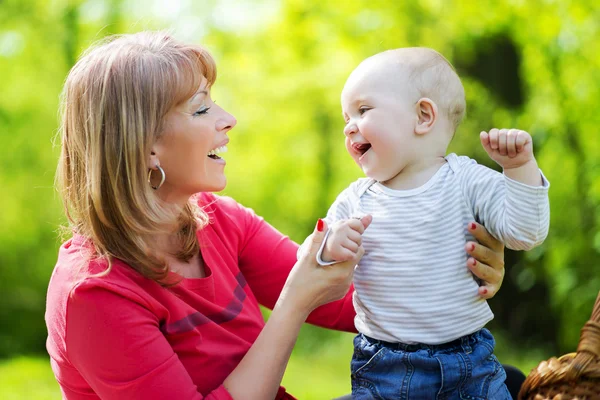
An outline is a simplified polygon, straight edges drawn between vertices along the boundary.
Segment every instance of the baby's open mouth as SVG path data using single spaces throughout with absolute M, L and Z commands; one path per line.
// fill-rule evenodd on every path
M 216 154 L 227 152 L 227 146 L 223 146 L 219 147 L 210 151 L 207 156 L 212 159 L 218 160 L 216 159 L 222 159 Z
M 361 156 L 365 154 L 371 147 L 371 144 L 367 143 L 354 143 L 353 145 L 352 143 L 352 148 L 359 153 L 360 153 Z

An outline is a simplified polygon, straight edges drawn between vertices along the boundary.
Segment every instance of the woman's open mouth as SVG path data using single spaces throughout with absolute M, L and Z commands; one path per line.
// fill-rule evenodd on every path
M 216 160 L 223 159 L 217 154 L 227 152 L 227 146 L 222 146 L 220 147 L 219 147 L 210 151 L 207 156 L 212 159 Z

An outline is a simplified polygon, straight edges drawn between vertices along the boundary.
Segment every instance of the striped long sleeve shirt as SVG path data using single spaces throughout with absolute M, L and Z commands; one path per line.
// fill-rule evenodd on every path
M 542 174 L 543 186 L 532 187 L 513 180 L 466 157 L 451 154 L 446 157 L 446 162 L 426 184 L 411 190 L 392 190 L 371 179 L 363 178 L 353 183 L 340 194 L 330 209 L 326 219 L 329 226 L 335 221 L 368 214 L 373 215 L 373 221 L 363 235 L 365 253 L 356 270 L 354 279 L 355 289 L 353 301 L 356 312 L 355 325 L 358 331 L 374 338 L 391 342 L 438 344 L 448 342 L 481 329 L 493 316 L 487 302 L 478 295 L 478 284 L 466 266 L 465 243 L 473 238 L 466 229 L 469 222 L 475 220 L 482 224 L 509 248 L 516 250 L 528 250 L 542 243 L 547 235 L 549 224 L 548 182 Z

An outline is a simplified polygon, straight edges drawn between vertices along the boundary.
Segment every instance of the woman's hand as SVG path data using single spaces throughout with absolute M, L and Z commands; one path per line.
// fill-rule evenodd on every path
M 471 272 L 479 278 L 482 282 L 479 291 L 480 296 L 486 299 L 492 298 L 498 291 L 502 284 L 505 272 L 504 259 L 504 245 L 499 241 L 489 234 L 485 227 L 472 221 L 468 226 L 469 231 L 479 243 L 475 242 L 467 242 L 465 249 L 470 256 L 467 261 L 467 265 Z
M 304 243 L 309 247 L 301 256 L 291 271 L 280 296 L 278 303 L 290 305 L 306 316 L 314 309 L 324 304 L 340 299 L 346 295 L 352 282 L 355 267 L 365 252 L 362 246 L 357 246 L 356 251 L 352 251 L 350 258 L 346 261 L 327 266 L 322 266 L 317 263 L 316 256 L 327 231 L 326 221 L 320 220 L 317 224 L 313 233 Z M 362 218 L 357 229 L 361 235 L 372 221 L 372 217 L 369 215 Z

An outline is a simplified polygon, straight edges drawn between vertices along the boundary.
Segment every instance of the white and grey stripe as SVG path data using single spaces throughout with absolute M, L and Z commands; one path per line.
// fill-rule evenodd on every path
M 531 187 L 509 179 L 502 174 L 480 165 L 471 159 L 450 154 L 446 157 L 447 163 L 424 185 L 416 189 L 402 191 L 392 190 L 370 179 L 360 179 L 340 194 L 330 209 L 327 218 L 328 225 L 338 220 L 366 214 L 373 215 L 373 222 L 363 235 L 363 245 L 366 251 L 356 271 L 354 303 L 357 313 L 355 323 L 358 331 L 377 339 L 393 342 L 438 344 L 450 341 L 478 330 L 494 317 L 485 300 L 478 297 L 478 285 L 466 265 L 467 255 L 464 249 L 465 242 L 473 239 L 466 229 L 468 222 L 474 219 L 485 225 L 488 230 L 512 249 L 529 249 L 540 244 L 546 238 L 549 223 L 548 182 L 544 179 L 544 187 Z

